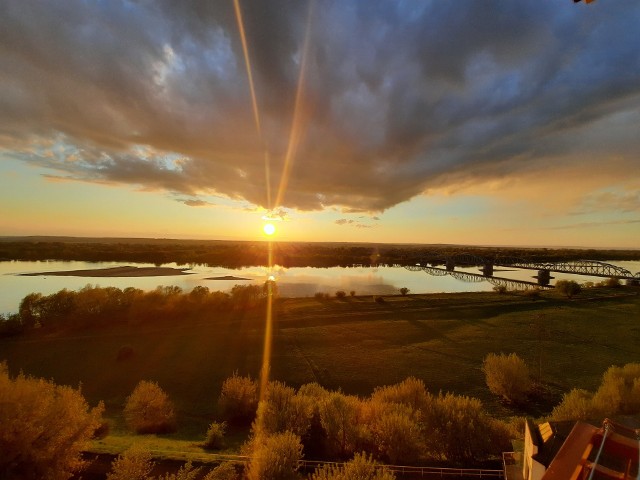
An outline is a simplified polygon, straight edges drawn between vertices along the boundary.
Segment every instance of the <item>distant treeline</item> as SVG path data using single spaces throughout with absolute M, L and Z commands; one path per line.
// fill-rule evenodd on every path
M 202 265 L 232 268 L 267 265 L 269 257 L 269 247 L 272 251 L 273 263 L 285 267 L 334 267 L 338 266 L 390 264 L 409 264 L 436 260 L 445 256 L 466 253 L 489 259 L 499 256 L 511 256 L 540 261 L 595 260 L 640 260 L 640 250 L 565 249 L 455 246 L 449 245 L 388 245 L 329 243 L 279 243 L 255 242 L 169 241 L 143 241 L 138 239 L 129 243 L 125 240 L 99 242 L 94 239 L 84 242 L 80 239 L 77 241 L 0 241 L 0 261 L 15 260 L 33 261 L 42 260 L 151 263 L 158 265 L 174 262 L 180 265 Z
M 114 287 L 96 287 L 89 285 L 77 291 L 64 289 L 49 295 L 32 293 L 24 297 L 20 303 L 19 312 L 6 316 L 0 315 L 0 336 L 12 336 L 36 330 L 47 331 L 74 330 L 105 325 L 122 324 L 138 325 L 171 322 L 176 325 L 195 320 L 201 321 L 215 317 L 212 321 L 220 321 L 230 312 L 255 308 L 264 304 L 269 290 L 266 285 L 235 285 L 229 293 L 211 291 L 205 286 L 196 286 L 190 293 L 185 293 L 177 286 L 161 286 L 151 291 L 145 291 L 131 287 L 122 290 Z

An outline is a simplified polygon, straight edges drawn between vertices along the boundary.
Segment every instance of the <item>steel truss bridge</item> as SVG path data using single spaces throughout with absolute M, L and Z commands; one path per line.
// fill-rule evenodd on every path
M 628 279 L 640 279 L 640 272 L 633 274 L 629 270 L 610 264 L 604 262 L 588 260 L 582 260 L 562 262 L 534 262 L 523 259 L 504 257 L 499 257 L 494 260 L 494 265 L 515 267 L 524 269 L 545 270 L 561 273 L 567 273 L 609 278 Z
M 438 276 L 444 276 L 449 275 L 461 281 L 469 283 L 478 283 L 487 281 L 497 287 L 504 287 L 509 290 L 527 290 L 541 287 L 536 283 L 498 277 L 493 276 L 489 276 L 463 271 L 450 271 L 446 269 L 435 267 L 416 265 L 393 265 L 399 267 L 403 267 L 410 271 L 423 271 L 429 275 Z M 548 286 L 542 286 L 548 288 Z
M 478 282 L 487 281 L 497 286 L 503 286 L 511 290 L 520 290 L 541 287 L 549 287 L 552 272 L 573 274 L 607 278 L 615 278 L 619 280 L 626 280 L 628 284 L 635 285 L 640 284 L 640 271 L 634 274 L 628 270 L 605 262 L 588 260 L 583 260 L 556 262 L 543 262 L 513 257 L 500 256 L 493 258 L 485 258 L 467 253 L 448 256 L 443 256 L 439 254 L 425 256 L 425 261 L 410 265 L 398 264 L 393 266 L 403 267 L 411 271 L 421 271 L 436 276 L 450 275 L 465 282 Z M 509 279 L 494 276 L 494 270 L 495 266 L 534 270 L 538 272 L 536 283 Z M 467 268 L 478 267 L 482 274 L 471 273 L 454 269 L 457 267 Z

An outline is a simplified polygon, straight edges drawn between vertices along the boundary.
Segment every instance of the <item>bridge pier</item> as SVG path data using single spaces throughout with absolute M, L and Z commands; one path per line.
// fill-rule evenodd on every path
M 487 277 L 492 277 L 493 275 L 494 270 L 494 266 L 492 262 L 486 262 L 481 270 L 482 271 L 484 276 Z
M 540 269 L 537 276 L 538 284 L 542 286 L 548 286 L 550 282 L 551 277 L 550 272 L 549 270 L 541 269 Z
M 447 259 L 446 262 L 446 270 L 449 271 L 454 271 L 455 269 L 455 261 L 452 259 Z

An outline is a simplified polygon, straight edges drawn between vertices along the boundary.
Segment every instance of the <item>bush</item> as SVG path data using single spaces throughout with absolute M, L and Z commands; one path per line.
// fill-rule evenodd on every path
M 111 464 L 111 472 L 106 475 L 106 480 L 148 480 L 149 476 L 154 465 L 151 459 L 151 454 L 145 449 L 134 444 L 134 445 L 117 457 Z
M 353 297 L 356 295 L 356 291 L 352 290 L 350 292 L 350 296 Z
M 101 416 L 104 408 L 102 404 L 90 410 L 80 391 L 66 386 L 59 386 L 50 381 L 19 375 L 15 379 L 10 378 L 6 364 L 0 364 L 0 477 L 7 479 L 44 478 L 55 480 L 69 478 L 83 467 L 80 453 L 101 423 Z
M 485 375 L 486 383 L 490 391 L 495 394 L 500 396 L 509 402 L 519 402 L 524 401 L 531 388 L 531 382 L 528 368 L 524 361 L 514 353 L 508 355 L 491 353 L 485 357 L 482 368 Z
M 206 438 L 204 443 L 203 448 L 211 450 L 217 450 L 223 448 L 224 444 L 224 438 L 227 424 L 224 422 L 212 422 L 209 427 L 206 434 Z
M 622 367 L 612 366 L 607 370 L 603 376 L 602 383 L 594 394 L 593 401 L 595 409 L 603 416 L 611 416 L 620 414 L 625 415 L 632 415 L 640 413 L 640 363 L 629 363 Z
M 399 289 L 399 290 L 402 296 L 406 296 L 410 291 L 410 289 L 406 287 L 403 287 Z
M 159 477 L 158 480 L 195 480 L 199 478 L 200 472 L 202 468 L 193 468 L 191 461 L 187 461 L 175 474 L 171 473 L 167 473 L 163 476 Z M 155 479 L 149 478 L 146 480 L 153 480 Z
M 232 376 L 224 381 L 218 402 L 222 415 L 228 420 L 235 423 L 249 425 L 255 417 L 258 404 L 258 385 L 250 376 L 242 377 L 235 372 Z
M 423 381 L 414 377 L 409 377 L 398 384 L 387 386 L 377 387 L 372 395 L 371 400 L 375 402 L 384 403 L 395 403 L 405 405 L 409 407 L 414 411 L 422 410 L 426 411 L 431 408 L 432 396 L 429 394 Z
M 375 302 L 381 304 L 385 303 L 385 299 L 383 297 L 379 296 L 375 296 L 374 299 Z
M 605 283 L 606 286 L 612 288 L 619 288 L 621 287 L 621 283 L 619 279 L 615 277 L 611 277 L 606 280 Z
M 124 411 L 125 420 L 129 428 L 138 434 L 151 433 L 168 433 L 176 430 L 176 422 L 173 404 L 170 400 L 165 392 L 159 387 L 157 383 L 148 381 L 140 381 L 132 393 L 127 399 L 126 405 Z
M 540 298 L 541 294 L 541 292 L 539 288 L 535 288 L 531 289 L 525 290 L 523 294 L 527 297 L 532 299 L 536 299 Z
M 640 363 L 630 363 L 621 367 L 613 366 L 608 369 L 603 376 L 602 382 L 594 394 L 583 389 L 574 389 L 564 395 L 561 403 L 554 408 L 551 417 L 555 420 L 584 420 L 599 417 L 622 415 L 634 415 L 640 413 Z
M 493 289 L 494 291 L 500 294 L 505 294 L 507 291 L 507 287 L 503 285 L 497 285 L 493 287 Z
M 592 399 L 594 394 L 582 389 L 574 389 L 569 392 L 564 394 L 561 403 L 554 408 L 550 417 L 555 421 L 578 420 L 586 420 L 596 416 L 594 411 Z
M 317 292 L 314 294 L 314 298 L 316 298 L 318 300 L 323 300 L 325 298 L 325 294 L 322 292 Z
M 285 432 L 267 436 L 267 435 L 254 438 L 252 444 L 251 460 L 246 470 L 247 480 L 293 480 L 298 478 L 297 472 L 302 455 L 302 445 L 299 437 L 290 432 Z
M 337 291 L 336 290 L 335 297 L 339 299 L 344 299 L 346 296 L 346 292 L 341 290 Z
M 223 462 L 205 475 L 201 480 L 238 480 L 239 476 L 233 463 L 231 462 Z
M 579 294 L 581 292 L 581 288 L 579 284 L 575 281 L 571 280 L 572 281 L 566 280 L 560 280 L 556 283 L 555 288 L 559 293 L 567 296 L 567 298 L 571 298 L 575 295 Z
M 386 469 L 377 467 L 376 462 L 370 457 L 363 453 L 354 455 L 352 460 L 343 465 L 325 465 L 316 469 L 316 470 L 311 476 L 311 480 L 395 480 L 395 475 Z

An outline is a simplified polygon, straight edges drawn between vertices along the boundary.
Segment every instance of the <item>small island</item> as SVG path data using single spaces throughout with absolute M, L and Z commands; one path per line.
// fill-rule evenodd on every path
M 46 272 L 24 273 L 18 275 L 23 276 L 65 276 L 88 277 L 143 277 L 164 276 L 187 275 L 191 275 L 193 272 L 186 272 L 187 268 L 179 269 L 167 267 L 146 267 L 124 266 L 115 267 L 100 269 L 75 270 L 67 271 L 54 271 Z
M 234 276 L 230 275 L 224 275 L 226 276 L 210 277 L 205 278 L 205 280 L 223 280 L 242 281 L 248 281 L 252 279 L 247 278 Z

